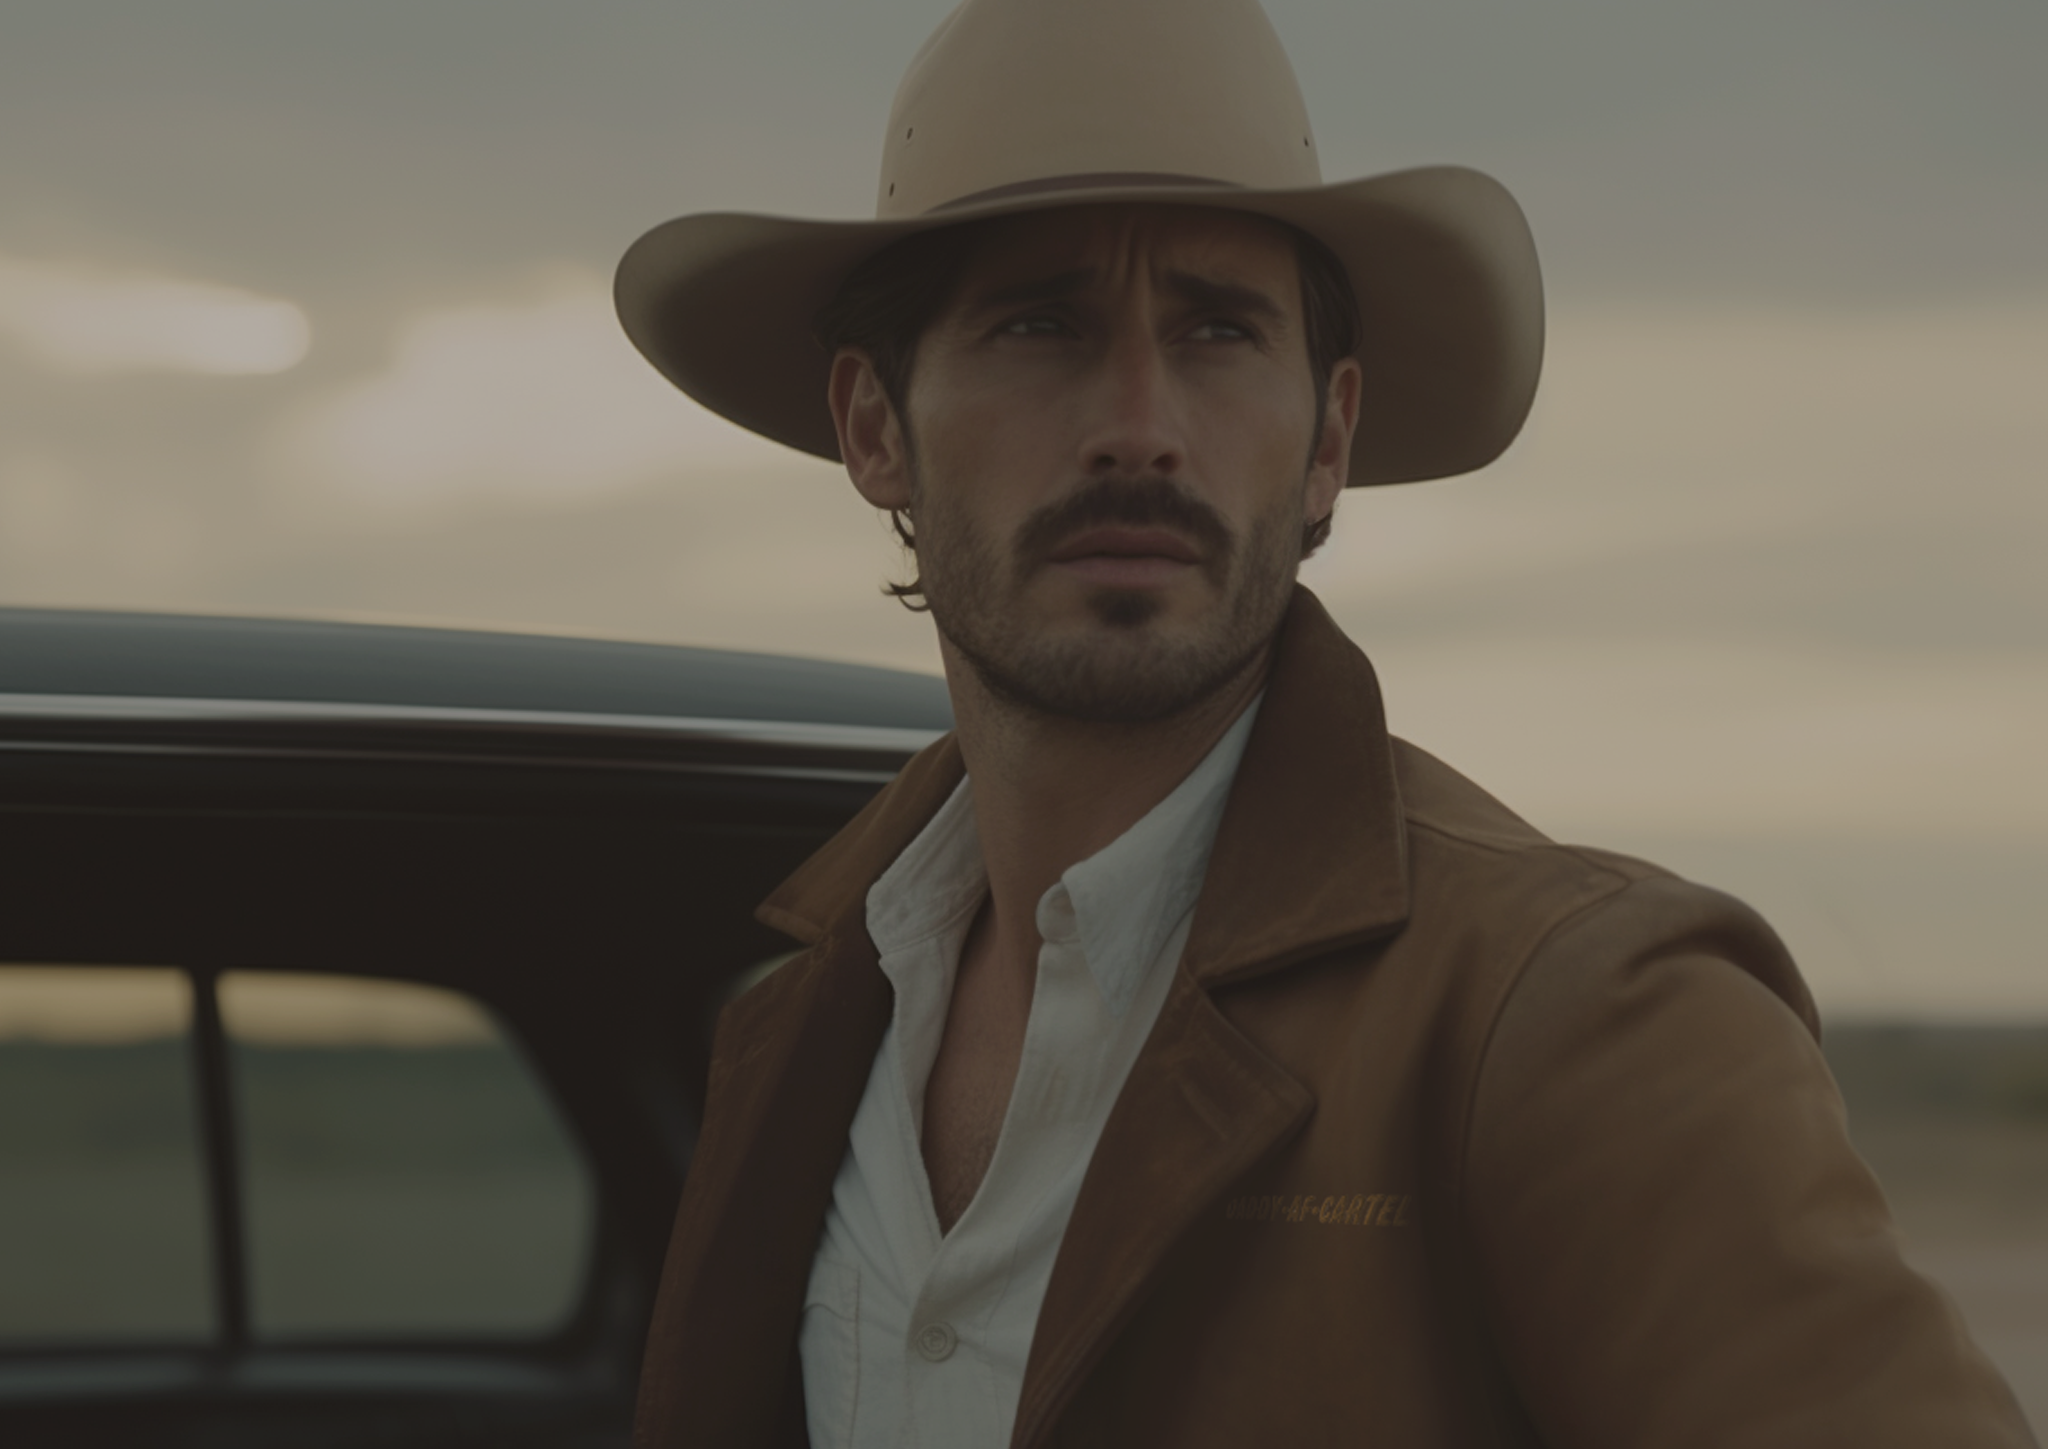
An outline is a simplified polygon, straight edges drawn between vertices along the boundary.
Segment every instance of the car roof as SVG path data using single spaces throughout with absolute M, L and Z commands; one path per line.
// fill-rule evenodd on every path
M 76 610 L 0 608 L 0 693 L 21 696 L 200 700 L 777 722 L 939 732 L 952 727 L 950 703 L 942 679 L 905 671 L 765 654 L 589 638 L 375 624 Z

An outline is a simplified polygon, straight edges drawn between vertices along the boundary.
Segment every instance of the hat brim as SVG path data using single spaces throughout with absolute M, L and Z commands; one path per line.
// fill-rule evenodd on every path
M 1472 471 L 1494 460 L 1517 436 L 1533 400 L 1543 352 L 1543 294 L 1534 243 L 1522 210 L 1502 185 L 1481 173 L 1461 167 L 1428 167 L 1308 189 L 1259 191 L 1218 185 L 1078 187 L 964 205 L 906 220 L 823 222 L 731 213 L 693 214 L 653 228 L 627 250 L 614 280 L 617 311 L 630 339 L 656 368 L 696 401 L 743 427 L 817 457 L 838 461 L 837 438 L 825 397 L 830 360 L 813 336 L 812 321 L 854 266 L 895 240 L 941 227 L 1053 207 L 1137 202 L 1214 207 L 1250 213 L 1297 226 L 1326 245 L 1347 268 L 1361 311 L 1363 401 L 1348 479 L 1353 486 L 1419 481 Z

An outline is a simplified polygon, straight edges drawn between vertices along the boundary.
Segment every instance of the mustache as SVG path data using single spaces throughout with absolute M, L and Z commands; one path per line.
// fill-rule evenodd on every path
M 1215 572 L 1225 569 L 1235 545 L 1234 535 L 1213 507 L 1163 477 L 1132 479 L 1095 479 L 1062 498 L 1033 512 L 1017 532 L 1017 551 L 1028 568 L 1042 563 L 1063 541 L 1082 531 L 1100 526 L 1163 527 L 1175 529 L 1190 538 L 1201 550 L 1205 568 Z

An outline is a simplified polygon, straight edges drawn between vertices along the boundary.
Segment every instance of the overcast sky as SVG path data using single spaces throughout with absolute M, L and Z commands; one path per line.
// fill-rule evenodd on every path
M 1639 850 L 1756 899 L 1789 935 L 1833 1011 L 2048 1012 L 2048 964 L 2034 915 L 2048 887 L 2048 488 L 2048 7 L 2035 0 L 1730 0 L 1654 6 L 1638 0 L 1280 0 L 1269 8 L 1301 74 L 1329 177 L 1453 160 L 1492 171 L 1523 200 L 1544 256 L 1553 313 L 1546 379 L 1530 429 L 1502 463 L 1472 478 L 1350 497 L 1309 578 L 1383 670 L 1394 723 L 1556 834 Z M 836 471 L 740 433 L 674 394 L 622 341 L 605 301 L 611 265 L 641 229 L 691 209 L 854 217 L 870 210 L 881 128 L 900 67 L 947 7 L 932 0 L 314 4 L 10 0 L 0 18 L 0 603 L 324 614 L 585 631 L 936 667 L 928 628 L 876 594 L 895 555 Z

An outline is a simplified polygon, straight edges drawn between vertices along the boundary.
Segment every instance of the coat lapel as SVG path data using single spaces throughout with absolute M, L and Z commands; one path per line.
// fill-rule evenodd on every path
M 645 1449 L 688 1443 L 767 1447 L 787 1432 L 788 1366 L 815 1246 L 852 1121 L 892 1011 L 892 994 L 865 926 L 865 887 L 915 836 L 961 776 L 957 750 L 948 737 L 921 755 L 873 803 L 762 906 L 761 918 L 811 944 L 811 950 L 736 1002 L 721 1021 L 706 1108 L 706 1130 L 693 1160 L 664 1269 L 642 1377 L 634 1441 Z M 830 900 L 839 908 L 824 920 L 806 906 Z
M 1264 702 L 1226 805 L 1183 958 L 1162 1013 L 1120 1095 L 1090 1164 L 1043 1303 L 1023 1385 L 1012 1449 L 1034 1449 L 1048 1440 L 1062 1411 L 1143 1297 L 1150 1279 L 1184 1231 L 1244 1172 L 1300 1129 L 1314 1112 L 1314 1096 L 1226 1020 L 1211 992 L 1321 953 L 1398 932 L 1408 910 L 1405 830 L 1378 686 L 1369 664 L 1307 591 L 1299 589 L 1278 643 Z
M 1202 989 L 1180 972 L 1099 1141 L 1054 1267 L 1032 1344 L 1011 1445 L 1042 1445 L 1064 1407 L 1138 1301 L 1146 1282 L 1191 1220 L 1233 1180 L 1306 1122 L 1314 1106 L 1312 1096 L 1225 1021 Z
M 1409 907 L 1406 825 L 1380 690 L 1371 664 L 1308 591 L 1299 588 L 1276 645 L 1265 698 L 1226 803 L 1183 959 L 1184 969 L 1209 988 L 1239 982 L 1343 945 L 1392 933 L 1405 922 Z

